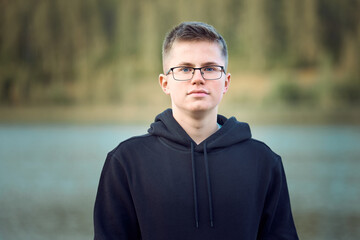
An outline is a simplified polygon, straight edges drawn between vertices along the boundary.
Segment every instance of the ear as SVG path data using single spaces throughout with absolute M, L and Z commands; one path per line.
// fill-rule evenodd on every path
M 166 75 L 164 74 L 160 74 L 159 77 L 159 83 L 162 89 L 165 94 L 169 95 L 170 93 L 168 85 L 168 80 Z
M 224 94 L 228 91 L 231 79 L 231 74 L 229 73 L 227 73 L 225 77 L 224 87 L 223 94 Z

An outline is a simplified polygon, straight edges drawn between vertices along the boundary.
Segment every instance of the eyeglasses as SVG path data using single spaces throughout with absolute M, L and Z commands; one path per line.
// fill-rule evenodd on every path
M 188 67 L 184 66 L 180 66 L 178 67 L 174 67 L 170 68 L 166 75 L 170 74 L 170 72 L 172 72 L 173 78 L 178 81 L 187 81 L 192 79 L 195 72 L 195 70 L 200 70 L 200 72 L 204 80 L 217 80 L 221 78 L 223 72 L 225 73 L 224 67 L 222 66 L 205 66 L 200 68 Z

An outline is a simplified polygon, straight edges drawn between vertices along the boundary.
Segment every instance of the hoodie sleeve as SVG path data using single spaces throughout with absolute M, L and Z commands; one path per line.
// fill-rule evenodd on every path
M 94 239 L 97 240 L 113 240 L 111 239 L 132 240 L 141 239 L 138 223 L 134 206 L 131 195 L 126 173 L 123 167 L 115 156 L 110 152 L 107 157 L 102 171 L 98 188 L 94 209 Z
M 291 210 L 290 202 L 287 184 L 282 162 L 280 157 L 278 155 L 276 163 L 272 170 L 271 177 L 268 189 L 259 230 L 259 234 L 258 239 L 265 240 L 294 240 L 298 238 Z

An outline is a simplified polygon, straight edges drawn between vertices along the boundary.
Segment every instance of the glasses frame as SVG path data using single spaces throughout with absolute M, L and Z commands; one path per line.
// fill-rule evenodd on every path
M 171 71 L 173 76 L 174 80 L 179 81 L 188 81 L 192 79 L 194 75 L 196 70 L 199 70 L 204 80 L 217 80 L 221 78 L 223 76 L 222 73 L 226 74 L 224 67 L 225 66 L 215 65 L 208 65 L 210 66 L 199 67 L 199 68 L 183 66 L 179 66 L 170 68 L 166 74 L 165 74 L 166 76 L 170 74 Z M 182 80 L 175 78 L 175 75 L 173 70 L 178 68 L 187 68 L 192 69 L 192 73 L 191 78 L 184 80 Z M 209 67 L 220 67 L 221 69 L 221 74 L 219 78 L 215 78 L 209 79 L 204 77 L 204 72 L 202 70 Z

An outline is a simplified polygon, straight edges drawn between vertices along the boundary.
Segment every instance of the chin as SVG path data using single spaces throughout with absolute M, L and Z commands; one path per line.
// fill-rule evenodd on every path
M 211 106 L 207 106 L 202 105 L 198 106 L 194 106 L 188 109 L 192 112 L 205 112 L 214 110 L 217 107 Z
M 172 104 L 172 108 L 174 109 L 178 109 L 181 111 L 191 113 L 204 113 L 213 111 L 217 109 L 217 105 L 204 102 L 199 102 L 195 103 L 194 102 L 190 103 L 182 104 L 180 105 Z

